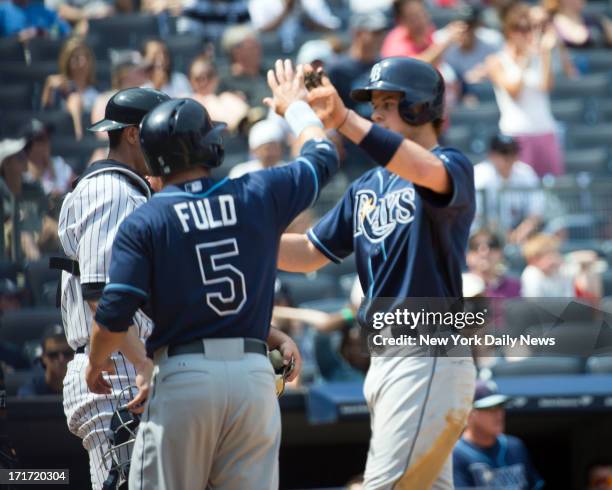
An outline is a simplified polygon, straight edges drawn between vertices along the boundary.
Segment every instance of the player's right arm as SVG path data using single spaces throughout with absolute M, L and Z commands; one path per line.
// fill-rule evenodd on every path
M 309 239 L 306 234 L 286 233 L 282 235 L 279 250 L 278 261 L 277 265 L 279 269 L 290 272 L 299 272 L 306 273 L 315 271 L 329 263 L 329 259 L 319 251 Z

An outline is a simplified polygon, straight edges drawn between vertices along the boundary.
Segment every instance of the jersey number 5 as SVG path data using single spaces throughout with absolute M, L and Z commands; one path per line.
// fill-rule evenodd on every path
M 240 255 L 236 239 L 232 238 L 215 242 L 203 243 L 196 246 L 196 250 L 204 286 L 212 286 L 216 285 L 219 291 L 206 293 L 207 304 L 220 316 L 238 313 L 246 301 L 246 292 L 245 279 L 243 273 L 230 263 L 232 257 Z M 229 293 L 224 296 L 224 292 Z

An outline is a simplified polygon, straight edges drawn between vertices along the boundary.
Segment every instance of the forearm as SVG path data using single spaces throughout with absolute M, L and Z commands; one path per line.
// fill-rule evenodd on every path
M 435 43 L 430 46 L 418 55 L 417 54 L 416 58 L 436 66 L 440 62 L 442 57 L 444 53 L 448 48 L 450 44 L 449 42 L 444 42 L 440 43 Z
M 144 362 L 146 362 L 147 355 L 145 345 L 138 336 L 138 331 L 135 326 L 131 326 L 128 331 L 119 349 L 120 352 L 135 366 L 140 366 Z
M 443 164 L 432 152 L 405 138 L 391 159 L 384 167 L 404 179 L 439 193 L 446 193 L 450 191 L 450 180 Z M 340 126 L 339 131 L 353 142 L 359 145 L 372 128 L 373 123 L 363 118 L 351 110 L 344 123 Z
M 64 4 L 60 4 L 58 12 L 59 16 L 71 23 L 75 23 L 82 20 L 86 18 L 83 9 L 78 8 L 68 5 Z
M 290 234 L 286 233 L 282 235 L 279 250 L 278 261 L 277 265 L 279 269 L 290 272 L 301 272 L 305 273 L 317 270 L 327 264 L 329 261 L 312 243 L 305 234 Z
M 552 54 L 551 50 L 543 50 L 542 55 L 542 83 L 541 87 L 542 91 L 546 92 L 550 92 L 554 85 L 554 78 L 552 68 Z
M 118 350 L 122 345 L 128 332 L 112 332 L 100 326 L 94 321 L 92 327 L 92 333 L 90 343 L 89 361 L 92 367 L 97 368 L 105 365 L 105 363 L 112 353 Z

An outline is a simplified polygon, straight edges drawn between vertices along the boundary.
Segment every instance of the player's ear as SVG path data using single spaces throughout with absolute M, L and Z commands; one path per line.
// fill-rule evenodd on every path
M 128 142 L 132 145 L 140 144 L 139 143 L 139 128 L 136 126 L 131 126 L 127 128 L 127 134 L 126 134 Z

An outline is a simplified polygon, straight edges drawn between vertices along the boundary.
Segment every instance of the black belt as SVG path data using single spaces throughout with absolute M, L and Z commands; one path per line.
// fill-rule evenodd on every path
M 81 346 L 77 348 L 75 352 L 77 353 L 75 354 L 84 354 L 86 346 Z
M 168 346 L 167 351 L 168 358 L 169 357 L 186 354 L 205 354 L 205 345 L 201 338 L 193 341 L 181 344 L 172 344 Z M 257 339 L 245 338 L 244 341 L 244 353 L 255 353 L 267 356 L 267 345 L 262 341 Z

